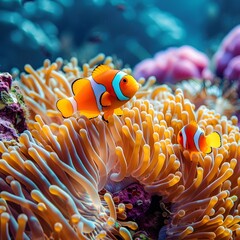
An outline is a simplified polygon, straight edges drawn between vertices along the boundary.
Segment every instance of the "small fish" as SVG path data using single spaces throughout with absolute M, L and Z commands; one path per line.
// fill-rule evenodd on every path
M 103 37 L 102 36 L 97 34 L 92 34 L 94 35 L 90 35 L 87 40 L 92 43 L 97 44 L 103 42 Z
M 68 98 L 58 100 L 56 104 L 57 108 L 62 114 L 66 118 L 72 116 L 75 112 L 79 111 L 83 115 L 89 118 L 93 118 L 99 116 L 100 113 L 103 112 L 103 120 L 108 121 L 109 117 L 114 113 L 117 115 L 122 115 L 122 111 L 120 107 L 132 98 L 135 94 L 139 88 L 138 82 L 131 76 L 122 71 L 112 69 L 106 65 L 98 65 L 93 71 L 91 76 L 87 78 L 83 78 L 77 79 L 72 83 L 72 88 L 73 96 Z
M 183 146 L 185 149 L 189 150 L 191 156 L 194 152 L 200 152 L 208 154 L 212 152 L 212 148 L 217 148 L 221 147 L 222 143 L 221 141 L 221 137 L 219 133 L 215 131 L 206 136 L 204 134 L 203 130 L 198 126 L 196 122 L 192 121 L 189 125 L 184 126 L 178 134 L 177 140 L 179 144 Z
M 126 5 L 122 4 L 117 4 L 116 7 L 119 11 L 123 11 L 122 12 L 126 10 Z
M 107 35 L 104 31 L 100 30 L 95 30 L 91 32 L 87 38 L 87 41 L 93 44 L 98 44 L 103 42 L 107 39 Z
M 43 45 L 39 46 L 40 53 L 41 52 L 44 56 L 46 58 L 51 59 L 52 55 L 51 52 L 44 46 Z
M 34 2 L 34 0 L 23 0 L 19 2 L 23 5 L 28 2 Z

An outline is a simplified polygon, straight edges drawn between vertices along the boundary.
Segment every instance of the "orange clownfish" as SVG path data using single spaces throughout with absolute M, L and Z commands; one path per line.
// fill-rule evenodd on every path
M 138 82 L 131 76 L 122 71 L 112 69 L 106 65 L 98 65 L 93 71 L 91 76 L 87 78 L 76 79 L 72 84 L 72 88 L 73 96 L 68 98 L 58 100 L 56 104 L 58 110 L 62 113 L 63 117 L 68 117 L 72 116 L 75 112 L 79 111 L 83 115 L 89 118 L 93 118 L 99 116 L 100 113 L 103 112 L 103 119 L 107 121 L 110 116 L 114 113 L 118 115 L 122 115 L 122 111 L 120 107 L 132 98 L 135 94 L 139 88 Z
M 212 152 L 212 148 L 217 148 L 221 147 L 222 143 L 221 141 L 221 137 L 219 133 L 215 131 L 206 136 L 204 134 L 203 130 L 198 126 L 196 122 L 191 122 L 191 123 L 183 127 L 179 133 L 178 132 L 177 140 L 179 144 L 183 146 L 185 149 L 189 150 L 191 156 L 193 152 L 202 152 L 208 154 Z

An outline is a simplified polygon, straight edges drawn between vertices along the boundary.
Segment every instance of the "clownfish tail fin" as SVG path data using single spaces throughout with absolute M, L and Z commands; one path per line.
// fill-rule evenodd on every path
M 222 146 L 222 144 L 221 135 L 217 132 L 215 131 L 206 136 L 206 141 L 209 147 L 212 148 L 212 147 L 214 148 L 218 148 Z
M 73 106 L 74 103 L 76 105 L 76 102 L 74 98 L 72 97 L 70 98 L 66 98 L 58 100 L 56 104 L 57 109 L 61 112 L 62 116 L 65 118 L 72 116 L 75 111 L 76 111 L 76 107 L 77 106 Z
M 210 147 L 208 146 L 204 152 L 204 153 L 209 154 L 212 152 L 212 147 Z

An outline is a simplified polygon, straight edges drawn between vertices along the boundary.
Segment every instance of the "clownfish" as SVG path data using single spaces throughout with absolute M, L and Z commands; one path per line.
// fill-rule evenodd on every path
M 203 130 L 198 126 L 196 122 L 190 122 L 190 124 L 188 124 L 182 128 L 180 132 L 178 133 L 177 140 L 180 145 L 185 149 L 189 150 L 191 156 L 194 152 L 200 152 L 208 154 L 212 152 L 212 148 L 217 148 L 221 147 L 222 143 L 221 141 L 221 137 L 219 133 L 215 131 L 206 136 L 204 134 Z
M 93 118 L 99 116 L 102 111 L 103 113 L 103 120 L 108 121 L 108 118 L 114 113 L 118 115 L 122 115 L 122 111 L 120 107 L 132 98 L 135 94 L 139 88 L 138 82 L 130 75 L 124 72 L 119 70 L 115 70 L 106 65 L 98 65 L 93 71 L 91 77 L 76 79 L 72 84 L 72 88 L 73 96 L 66 98 L 58 100 L 56 104 L 57 109 L 62 113 L 62 116 L 66 118 L 72 116 L 75 112 L 79 111 L 81 115 L 85 115 L 88 118 Z

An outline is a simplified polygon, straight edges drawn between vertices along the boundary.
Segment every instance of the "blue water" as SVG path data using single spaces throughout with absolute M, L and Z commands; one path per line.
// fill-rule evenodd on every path
M 44 59 L 49 58 L 53 60 L 60 56 L 67 59 L 75 55 L 81 62 L 85 62 L 100 52 L 113 56 L 120 59 L 131 67 L 143 59 L 151 56 L 155 53 L 170 46 L 180 46 L 186 44 L 191 45 L 211 56 L 216 50 L 223 37 L 235 26 L 240 23 L 240 16 L 238 10 L 240 6 L 240 0 L 197 0 L 193 1 L 179 0 L 170 0 L 166 1 L 152 0 L 145 1 L 135 0 L 128 1 L 112 0 L 38 0 L 34 1 L 28 0 L 0 0 L 0 29 L 1 33 L 0 48 L 0 71 L 10 71 L 13 66 L 23 69 L 24 64 L 29 63 L 36 67 L 41 66 Z

